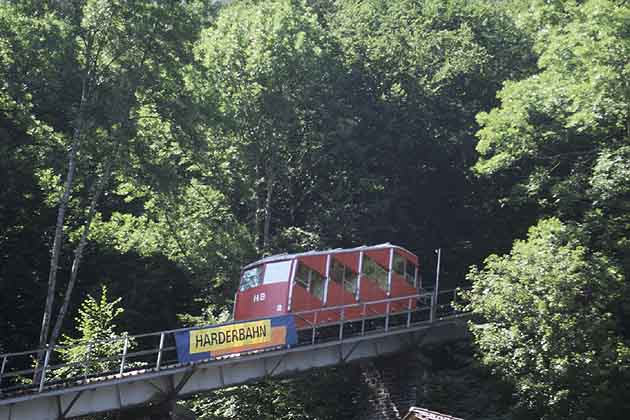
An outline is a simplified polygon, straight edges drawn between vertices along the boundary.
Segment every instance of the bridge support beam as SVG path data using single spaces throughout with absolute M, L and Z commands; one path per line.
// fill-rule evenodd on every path
M 417 404 L 418 393 L 422 391 L 421 386 L 422 378 L 426 378 L 426 373 L 431 361 L 425 357 L 415 348 L 410 351 L 361 362 L 362 378 L 368 389 L 368 404 L 358 417 L 362 420 L 399 420 L 406 414 L 411 407 Z

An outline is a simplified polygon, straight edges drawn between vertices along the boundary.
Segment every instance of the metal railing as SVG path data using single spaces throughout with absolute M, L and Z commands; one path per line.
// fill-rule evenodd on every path
M 0 354 L 0 401 L 5 397 L 29 393 L 40 393 L 46 390 L 119 378 L 164 370 L 181 366 L 177 359 L 174 333 L 190 329 L 181 328 L 172 330 L 135 335 L 126 335 L 70 345 L 63 345 L 19 352 Z M 441 291 L 437 293 L 422 293 L 408 296 L 293 312 L 298 330 L 298 346 L 310 345 L 326 341 L 340 341 L 352 337 L 387 332 L 433 322 L 440 319 L 457 315 L 452 303 L 458 298 L 457 289 Z M 217 360 L 278 349 L 268 348 L 241 353 L 218 356 L 210 360 Z M 118 346 L 121 350 L 115 355 L 103 353 L 105 347 L 110 351 Z M 73 354 L 75 360 L 71 362 L 63 361 L 63 354 Z M 33 366 L 40 354 L 44 355 L 42 366 Z M 234 321 L 222 325 L 236 324 L 243 321 Z

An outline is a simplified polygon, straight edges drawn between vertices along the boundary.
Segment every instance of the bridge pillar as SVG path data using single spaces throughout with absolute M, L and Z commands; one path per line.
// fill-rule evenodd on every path
M 418 395 L 422 396 L 424 391 L 422 384 L 427 377 L 430 364 L 430 360 L 422 355 L 418 350 L 414 350 L 386 357 L 361 362 L 362 378 L 368 389 L 368 403 L 364 411 L 357 416 L 357 420 L 399 420 L 408 412 L 409 408 L 417 403 Z

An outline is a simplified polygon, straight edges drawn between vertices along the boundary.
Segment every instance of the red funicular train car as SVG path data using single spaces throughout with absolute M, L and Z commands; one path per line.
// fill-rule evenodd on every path
M 394 299 L 400 297 L 416 295 L 421 286 L 418 277 L 418 257 L 402 247 L 387 243 L 373 246 L 270 256 L 248 265 L 242 271 L 240 285 L 235 299 L 234 320 L 243 320 L 296 313 L 296 323 L 298 327 L 313 323 L 320 324 L 338 321 L 342 316 L 345 321 L 367 316 L 376 316 L 387 312 L 401 312 L 416 308 L 415 299 Z M 338 309 L 344 305 L 354 305 L 343 310 Z M 389 303 L 380 302 L 389 299 Z

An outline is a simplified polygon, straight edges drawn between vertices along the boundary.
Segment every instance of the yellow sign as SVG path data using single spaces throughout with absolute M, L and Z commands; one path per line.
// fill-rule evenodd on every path
M 258 321 L 235 324 L 205 329 L 193 330 L 190 331 L 190 338 L 189 349 L 190 354 L 199 353 L 212 352 L 252 345 L 270 343 L 272 340 L 271 319 Z

